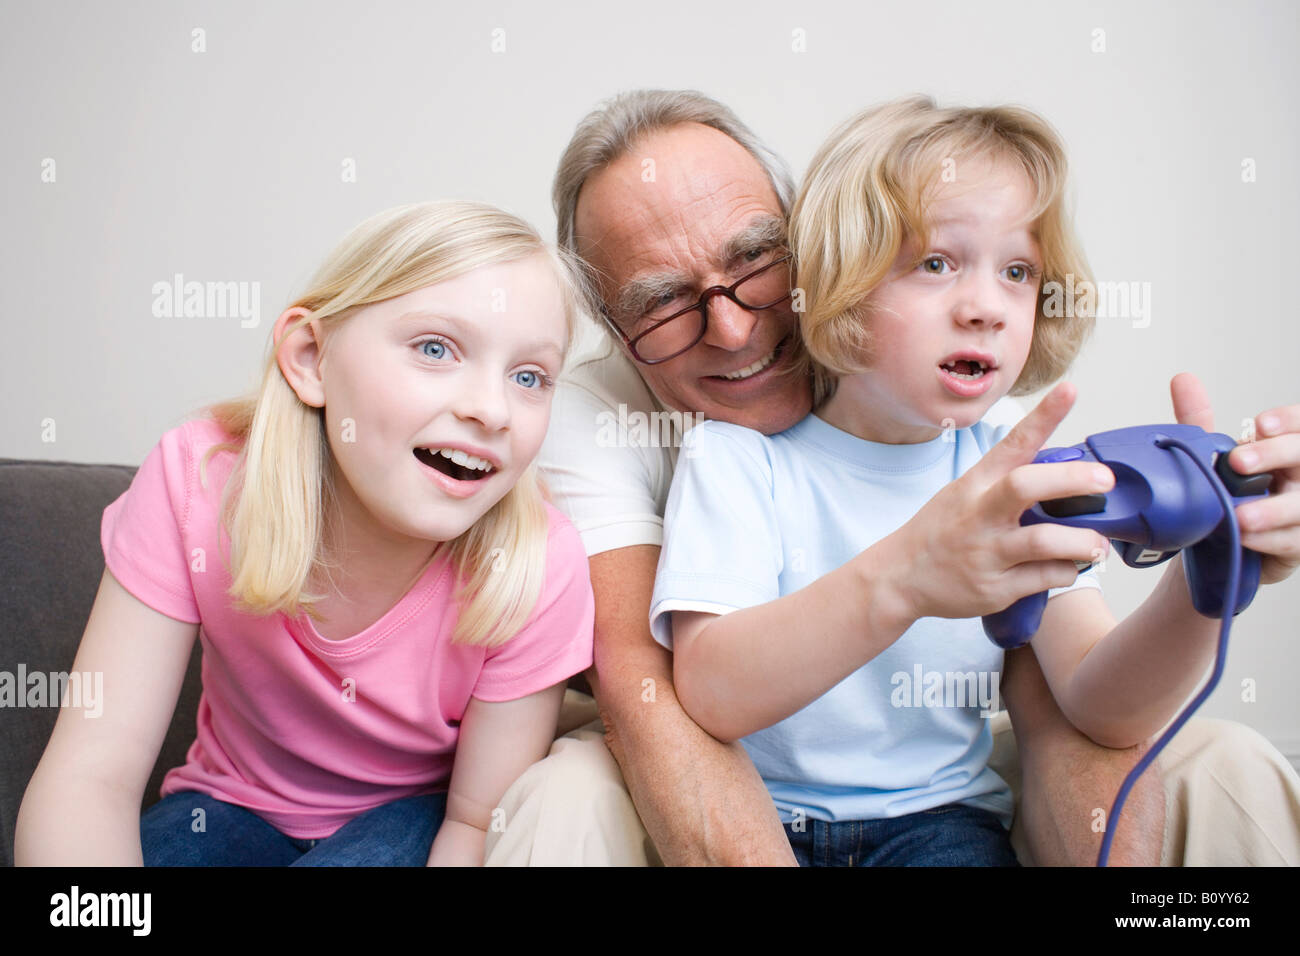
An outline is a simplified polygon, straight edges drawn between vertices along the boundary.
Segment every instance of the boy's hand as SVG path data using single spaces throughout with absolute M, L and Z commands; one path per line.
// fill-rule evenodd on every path
M 1031 463 L 1071 407 L 1077 394 L 1073 386 L 1064 382 L 1055 387 L 1014 429 L 961 478 L 945 487 L 898 532 L 895 584 L 916 617 L 970 618 L 1002 610 L 1024 596 L 1073 583 L 1078 573 L 1074 561 L 1095 562 L 1109 551 L 1109 540 L 1094 531 L 1049 524 L 1020 527 L 1021 514 L 1041 500 L 1110 491 L 1115 478 L 1107 467 L 1093 462 Z
M 1247 441 L 1231 452 L 1229 462 L 1239 474 L 1273 473 L 1274 481 L 1268 498 L 1238 506 L 1236 512 L 1241 532 L 1241 545 L 1262 554 L 1261 584 L 1276 583 L 1289 577 L 1300 563 L 1300 405 L 1289 405 L 1263 412 L 1253 420 L 1257 440 Z M 1208 432 L 1214 431 L 1212 408 L 1205 388 L 1193 374 L 1182 373 L 1171 380 L 1171 396 L 1178 423 L 1198 426 Z

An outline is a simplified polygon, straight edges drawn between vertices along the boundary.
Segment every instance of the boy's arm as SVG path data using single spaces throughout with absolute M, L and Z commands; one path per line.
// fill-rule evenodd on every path
M 531 765 L 545 757 L 553 740 L 566 684 L 561 683 L 513 701 L 489 702 L 472 697 L 461 722 L 445 815 L 432 844 L 428 866 L 480 866 L 484 863 L 485 839 L 492 817 L 508 787 Z
M 1043 676 L 1032 647 L 1028 646 L 1005 653 L 1000 693 L 1009 713 L 1019 757 L 1021 793 L 1017 811 L 1018 825 L 1023 829 L 1034 864 L 1041 866 L 1094 866 L 1105 830 L 1097 827 L 1098 810 L 1107 813 L 1125 777 L 1146 751 L 1145 746 L 1116 750 L 1098 745 L 1072 725 L 1061 712 Z M 1165 790 L 1159 774 L 1142 774 L 1133 787 L 1116 832 L 1110 859 L 1111 865 L 1154 866 L 1160 865 L 1165 827 Z
M 1088 559 L 1108 542 L 1094 531 L 1056 526 L 1019 527 L 1019 515 L 1039 500 L 1110 489 L 1114 478 L 1107 469 L 1082 462 L 1030 465 L 1036 453 L 1072 405 L 1076 393 L 1071 386 L 1057 386 L 1007 436 L 958 479 L 945 486 L 901 528 L 799 591 L 722 615 L 673 611 L 674 680 L 685 710 L 719 740 L 734 740 L 766 727 L 802 709 L 895 642 L 914 621 L 923 617 L 968 618 L 1001 610 L 1025 595 L 1071 584 L 1078 575 L 1073 561 Z
M 1064 713 L 1093 739 L 1111 746 L 1129 746 L 1158 731 L 1199 684 L 1214 657 L 1221 621 L 1200 616 L 1192 607 L 1180 554 L 1171 560 L 1154 593 L 1117 627 L 1098 596 L 1075 592 L 1050 600 L 1035 645 L 1042 668 Z M 1275 583 L 1289 576 L 1300 559 L 1300 481 L 1300 406 L 1286 406 L 1261 414 L 1256 421 L 1259 435 L 1270 436 L 1231 452 L 1231 465 L 1244 474 L 1272 471 L 1275 479 L 1271 497 L 1238 507 L 1242 545 L 1262 553 L 1261 584 Z M 1171 381 L 1171 397 L 1177 422 L 1213 431 L 1213 416 L 1207 392 L 1195 377 L 1184 372 Z
M 686 710 L 698 724 L 722 742 L 733 741 L 778 722 L 819 697 L 895 642 L 916 618 L 888 586 L 884 568 L 889 565 L 894 545 L 887 539 L 804 588 L 773 601 L 721 615 L 690 611 L 672 611 L 674 684 Z
M 1192 606 L 1180 555 L 1170 561 L 1154 592 L 1130 615 L 1117 624 L 1098 591 L 1086 588 L 1059 595 L 1049 601 L 1033 644 L 1043 672 L 1063 712 L 1076 727 L 1103 746 L 1126 748 L 1141 743 L 1164 727 L 1202 681 L 1214 656 L 1221 621 L 1201 616 Z

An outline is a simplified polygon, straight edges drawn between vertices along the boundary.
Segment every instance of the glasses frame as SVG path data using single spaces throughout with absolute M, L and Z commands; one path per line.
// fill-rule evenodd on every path
M 747 311 L 756 312 L 772 308 L 791 298 L 792 290 L 788 290 L 779 298 L 765 305 L 748 305 L 737 298 L 735 291 L 740 285 L 778 266 L 791 261 L 793 257 L 790 252 L 772 262 L 740 278 L 730 286 L 716 285 L 705 290 L 696 303 L 677 312 L 657 322 L 651 327 L 631 338 L 619 327 L 603 304 L 600 310 L 605 321 L 623 342 L 635 360 L 646 365 L 657 365 L 677 357 L 694 347 L 707 334 L 708 314 L 707 304 L 714 296 L 723 296 Z M 636 347 L 636 343 L 669 323 L 677 320 L 695 310 L 702 314 L 698 335 L 686 346 L 667 356 L 650 360 L 641 357 Z

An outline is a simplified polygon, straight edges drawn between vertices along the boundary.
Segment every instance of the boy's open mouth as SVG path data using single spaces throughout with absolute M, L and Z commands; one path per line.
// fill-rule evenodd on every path
M 414 456 L 424 464 L 457 480 L 466 481 L 476 481 L 493 474 L 497 469 L 484 459 L 472 456 L 463 451 L 447 448 L 441 449 L 418 447 L 413 450 Z
M 957 378 L 968 380 L 974 380 L 982 377 L 991 368 L 978 360 L 970 359 L 959 359 L 940 364 L 941 369 Z

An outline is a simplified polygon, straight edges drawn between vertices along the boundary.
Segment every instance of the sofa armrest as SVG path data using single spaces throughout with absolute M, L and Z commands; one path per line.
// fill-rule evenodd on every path
M 103 509 L 129 487 L 135 467 L 0 459 L 0 694 L 13 693 L 0 707 L 0 862 L 12 866 L 14 828 L 23 793 L 50 737 L 57 715 L 57 701 L 27 707 L 27 687 L 18 686 L 19 675 L 63 673 L 71 669 L 104 568 L 99 532 Z M 178 704 L 145 795 L 143 807 L 155 803 L 165 770 L 181 764 L 194 738 L 199 689 L 200 648 L 196 642 Z

